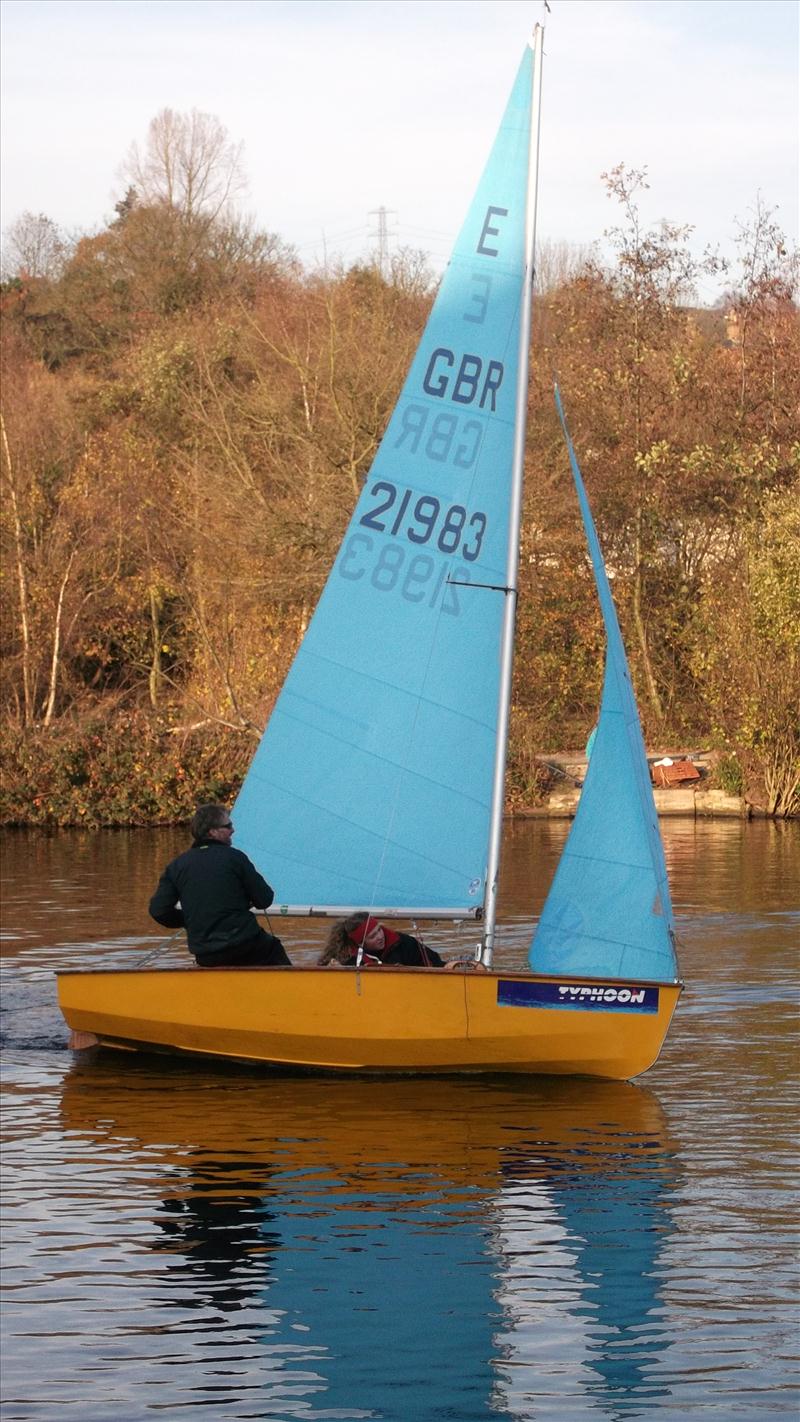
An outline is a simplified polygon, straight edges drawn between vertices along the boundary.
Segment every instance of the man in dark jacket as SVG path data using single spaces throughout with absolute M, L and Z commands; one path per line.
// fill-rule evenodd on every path
M 267 910 L 275 894 L 246 855 L 232 846 L 233 825 L 226 807 L 216 804 L 200 805 L 190 824 L 194 845 L 167 865 L 149 905 L 150 916 L 165 928 L 186 928 L 189 949 L 201 967 L 231 966 L 291 965 L 280 939 L 262 930 L 250 909 Z

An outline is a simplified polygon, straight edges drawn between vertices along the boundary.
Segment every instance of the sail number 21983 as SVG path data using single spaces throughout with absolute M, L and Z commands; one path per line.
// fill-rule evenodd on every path
M 469 563 L 478 559 L 487 525 L 486 515 L 479 511 L 471 514 L 460 504 L 444 505 L 435 496 L 426 494 L 415 498 L 412 489 L 400 490 L 389 481 L 378 480 L 368 491 L 377 502 L 375 506 L 361 516 L 358 523 L 378 533 L 387 533 L 392 537 L 404 535 L 412 544 L 425 545 L 432 541 L 441 553 L 452 555 L 458 553 Z

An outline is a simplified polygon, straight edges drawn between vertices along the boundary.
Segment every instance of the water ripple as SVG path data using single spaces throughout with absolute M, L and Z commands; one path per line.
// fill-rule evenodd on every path
M 462 1081 L 342 1082 L 267 1078 L 246 1070 L 93 1054 L 71 1061 L 53 991 L 53 965 L 128 962 L 154 945 L 140 906 L 164 850 L 164 836 L 141 841 L 99 838 L 110 858 L 101 865 L 84 849 L 76 885 L 53 844 L 31 846 L 18 873 L 3 970 L 4 1092 L 4 1422 L 45 1422 L 69 1414 L 102 1422 L 144 1422 L 158 1414 L 183 1422 L 202 1414 L 229 1419 L 379 1419 L 383 1422 L 530 1422 L 712 1415 L 723 1421 L 792 1416 L 797 1399 L 795 1218 L 797 1209 L 795 956 L 800 924 L 796 840 L 742 827 L 704 837 L 694 825 L 667 835 L 688 987 L 661 1059 L 641 1085 L 559 1081 Z M 561 830 L 529 825 L 509 837 L 499 962 L 524 962 L 531 933 L 530 893 L 540 905 Z M 296 950 L 313 957 L 320 941 L 311 931 Z M 33 899 L 47 881 L 47 902 Z

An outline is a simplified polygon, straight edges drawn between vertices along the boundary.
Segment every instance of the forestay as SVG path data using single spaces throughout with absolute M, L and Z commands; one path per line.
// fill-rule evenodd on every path
M 451 259 L 410 371 L 311 623 L 282 690 L 235 807 L 237 841 L 273 885 L 280 905 L 372 906 L 473 911 L 483 904 L 498 692 L 498 647 L 502 612 L 516 391 L 531 104 L 531 49 L 526 50 L 494 148 Z
M 581 975 L 674 982 L 677 976 L 672 908 L 662 845 L 637 707 L 608 577 L 575 453 L 566 425 L 558 389 L 556 397 L 580 504 L 607 637 L 606 665 L 599 721 L 577 812 L 534 937 L 529 960 L 536 973 Z

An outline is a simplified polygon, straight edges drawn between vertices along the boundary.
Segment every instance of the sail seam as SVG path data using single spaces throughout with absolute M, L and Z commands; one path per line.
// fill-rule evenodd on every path
M 362 676 L 368 683 L 387 688 L 398 695 L 418 702 L 432 709 L 445 712 L 469 724 L 485 729 L 493 730 L 487 721 L 465 713 L 454 706 L 421 693 L 415 693 L 404 687 L 385 678 L 372 675 L 355 664 L 340 662 L 311 651 L 309 655 L 337 671 L 352 675 Z M 335 738 L 334 733 L 305 720 L 300 716 L 287 710 L 282 705 L 280 714 L 302 726 L 307 726 L 316 732 Z M 298 700 L 314 705 L 310 698 L 301 696 L 298 692 L 291 690 L 290 694 Z M 475 583 L 466 586 L 481 586 Z

